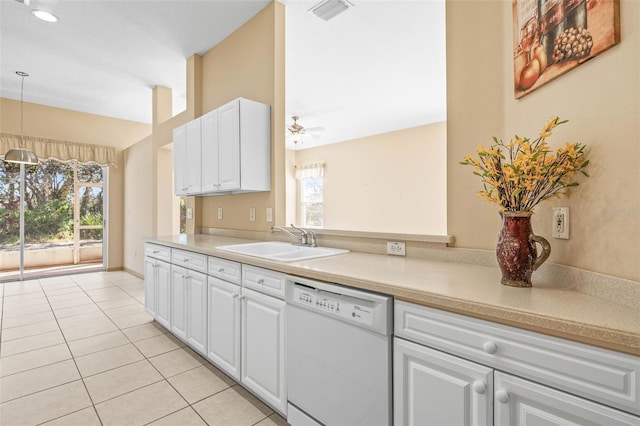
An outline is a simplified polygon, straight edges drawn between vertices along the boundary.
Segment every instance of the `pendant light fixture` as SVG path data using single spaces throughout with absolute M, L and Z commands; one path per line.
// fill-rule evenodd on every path
M 4 161 L 12 163 L 19 163 L 33 165 L 38 164 L 38 158 L 34 152 L 24 149 L 24 130 L 23 125 L 24 109 L 23 100 L 24 78 L 29 76 L 28 73 L 21 71 L 16 71 L 16 74 L 22 78 L 21 87 L 21 124 L 20 147 L 16 149 L 11 149 L 5 154 Z

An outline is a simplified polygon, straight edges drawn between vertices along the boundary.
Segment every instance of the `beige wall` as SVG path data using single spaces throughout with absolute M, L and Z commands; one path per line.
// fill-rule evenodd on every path
M 75 142 L 108 146 L 121 150 L 139 141 L 151 133 L 151 126 L 147 124 L 101 116 L 25 102 L 24 107 L 24 133 L 29 136 L 71 141 Z M 15 100 L 0 98 L 0 131 L 4 133 L 20 134 L 20 102 Z
M 145 238 L 174 233 L 174 225 L 177 218 L 169 166 L 169 157 L 162 148 L 171 143 L 173 129 L 237 97 L 245 97 L 272 105 L 272 123 L 284 123 L 284 5 L 273 2 L 217 46 L 202 57 L 194 55 L 187 62 L 187 110 L 171 118 L 167 105 L 171 98 L 168 88 L 156 87 L 153 92 L 154 123 L 152 136 L 127 149 L 127 166 L 125 179 L 126 241 L 124 260 L 125 269 L 142 275 L 144 266 L 142 253 Z M 278 203 L 283 203 L 280 211 L 284 212 L 284 195 L 277 196 L 278 187 L 284 192 L 284 176 L 280 177 L 273 172 L 280 164 L 284 164 L 284 127 L 272 125 L 272 192 L 214 197 L 187 197 L 187 206 L 194 209 L 194 220 L 187 220 L 187 233 L 193 233 L 196 226 L 215 227 L 234 229 L 268 229 L 265 215 L 267 206 L 273 207 L 277 219 Z M 256 222 L 249 222 L 249 207 L 256 207 Z M 217 221 L 217 206 L 224 207 L 224 221 Z M 174 214 L 169 217 L 168 210 L 173 210 Z
M 153 185 L 152 164 L 150 160 L 153 156 L 153 148 L 152 137 L 150 136 L 130 147 L 124 153 L 124 170 L 125 178 L 124 205 L 124 265 L 126 269 L 143 275 L 144 269 L 144 242 L 143 238 L 155 235 L 153 225 L 149 219 L 151 214 L 153 193 L 150 189 Z
M 325 228 L 358 231 L 404 233 L 431 235 L 445 235 L 447 231 L 446 220 L 446 122 L 416 127 L 319 147 L 295 151 L 295 164 L 300 165 L 321 161 L 325 162 L 323 203 Z
M 196 210 L 197 226 L 249 230 L 267 230 L 272 223 L 266 223 L 266 208 L 273 208 L 277 221 L 279 212 L 284 220 L 284 176 L 281 171 L 284 164 L 284 126 L 280 125 L 284 122 L 284 9 L 282 4 L 274 2 L 264 9 L 242 27 L 202 57 L 202 112 L 206 113 L 238 97 L 243 97 L 271 105 L 272 133 L 272 192 L 267 192 L 207 197 L 201 197 L 199 205 L 200 209 Z M 256 222 L 249 221 L 249 211 L 252 207 L 256 209 Z M 217 220 L 217 207 L 223 207 L 223 220 Z
M 448 161 L 448 229 L 456 238 L 456 246 L 493 249 L 500 224 L 496 207 L 485 203 L 474 195 L 480 184 L 479 179 L 470 170 L 457 164 L 464 155 L 473 153 L 478 145 L 490 143 L 491 136 L 509 138 L 515 134 L 535 136 L 544 122 L 554 115 L 570 120 L 550 140 L 556 148 L 568 140 L 583 142 L 589 146 L 590 175 L 569 197 L 538 206 L 533 222 L 534 230 L 551 241 L 552 249 L 551 261 L 583 269 L 640 281 L 640 112 L 640 2 L 633 0 L 620 0 L 621 43 L 604 53 L 519 100 L 513 98 L 511 1 L 466 1 L 448 0 L 447 5 Z M 551 239 L 551 210 L 553 206 L 570 206 L 571 240 Z
M 108 185 L 109 189 L 108 212 L 108 261 L 107 268 L 111 270 L 122 268 L 124 264 L 124 243 L 123 239 L 124 227 L 124 157 L 122 149 L 137 142 L 151 132 L 151 125 L 90 114 L 24 102 L 24 135 L 115 147 L 118 151 L 118 168 L 110 167 Z M 0 97 L 0 132 L 20 134 L 20 102 Z

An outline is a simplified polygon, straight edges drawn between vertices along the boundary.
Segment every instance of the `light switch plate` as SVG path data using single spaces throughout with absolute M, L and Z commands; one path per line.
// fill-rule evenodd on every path
M 192 208 L 187 208 L 186 211 L 187 219 L 192 219 L 193 217 L 193 212 Z
M 224 219 L 223 218 L 223 209 L 222 207 L 218 207 L 217 212 L 217 218 L 220 220 Z
M 251 207 L 253 208 L 250 208 L 249 216 L 249 220 L 251 221 L 255 221 L 256 220 L 255 213 L 255 208 Z
M 273 214 L 273 212 L 271 207 L 267 207 L 269 208 L 266 208 L 266 221 L 268 222 L 272 222 L 273 220 L 272 212 Z

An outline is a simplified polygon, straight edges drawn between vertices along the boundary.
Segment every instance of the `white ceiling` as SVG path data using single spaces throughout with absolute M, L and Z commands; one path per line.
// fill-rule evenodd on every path
M 13 0 L 0 0 L 0 97 L 20 99 L 20 78 L 15 73 L 18 69 L 31 75 L 25 79 L 24 101 L 147 123 L 152 123 L 152 88 L 157 85 L 173 88 L 175 114 L 186 107 L 186 59 L 194 54 L 203 54 L 221 41 L 269 4 L 269 0 L 31 0 L 28 6 Z M 47 10 L 59 17 L 59 23 L 46 23 L 34 17 L 30 11 L 37 8 Z
M 0 0 L 0 97 L 20 99 L 20 78 L 14 72 L 20 70 L 31 74 L 25 80 L 24 101 L 147 123 L 151 123 L 151 88 L 158 85 L 173 88 L 174 114 L 184 109 L 186 88 L 185 63 L 192 54 L 203 54 L 269 4 L 269 0 L 31 0 L 29 6 L 13 0 Z M 286 102 L 287 116 L 300 115 L 299 123 L 306 127 L 324 126 L 325 131 L 306 136 L 298 149 L 441 121 L 446 117 L 444 0 L 351 0 L 355 6 L 326 23 L 307 10 L 320 1 L 282 0 L 286 7 Z M 49 10 L 61 19 L 56 23 L 41 22 L 30 13 L 35 8 Z
M 445 9 L 444 0 L 350 1 L 354 6 L 329 21 L 322 20 L 308 11 L 319 1 L 285 0 L 286 10 L 286 106 L 289 125 L 293 114 L 300 117 L 298 123 L 306 127 L 325 127 L 324 131 L 305 135 L 302 145 L 287 141 L 287 147 L 301 149 L 442 121 L 446 120 L 446 76 Z

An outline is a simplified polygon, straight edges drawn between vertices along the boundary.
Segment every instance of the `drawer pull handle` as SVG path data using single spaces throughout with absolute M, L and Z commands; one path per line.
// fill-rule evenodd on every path
M 245 296 L 243 295 L 239 297 L 239 301 L 240 299 L 241 301 L 245 299 Z
M 502 389 L 495 392 L 495 399 L 499 402 L 505 404 L 509 402 L 509 395 L 507 391 Z
M 488 341 L 484 343 L 483 348 L 484 352 L 485 352 L 488 354 L 494 354 L 497 352 L 498 348 L 496 343 L 491 341 Z
M 473 388 L 476 393 L 480 394 L 484 394 L 486 391 L 486 385 L 484 382 L 480 381 L 475 381 L 473 384 Z
M 258 284 L 264 284 L 264 278 L 259 278 L 257 281 Z
M 160 252 L 157 250 L 153 250 L 153 254 L 157 254 Z
M 222 267 L 221 266 L 218 270 L 218 272 L 222 273 L 223 271 L 224 273 L 224 268 Z

